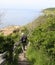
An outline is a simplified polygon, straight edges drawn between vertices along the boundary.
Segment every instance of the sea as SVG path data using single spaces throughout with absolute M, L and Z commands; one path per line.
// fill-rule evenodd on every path
M 27 24 L 31 22 L 40 16 L 41 12 L 41 10 L 35 9 L 2 9 L 4 10 L 0 9 L 0 28 L 1 28 L 12 25 L 17 25 L 22 26 Z

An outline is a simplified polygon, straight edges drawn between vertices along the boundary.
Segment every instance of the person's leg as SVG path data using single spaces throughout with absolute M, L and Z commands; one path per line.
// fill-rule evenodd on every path
M 23 50 L 24 56 L 25 58 L 25 43 L 23 46 Z
M 23 51 L 25 51 L 25 45 L 23 45 Z
M 22 44 L 22 53 L 24 51 L 23 46 Z
M 23 44 L 21 42 L 21 46 L 22 50 L 21 52 L 22 54 L 24 50 L 23 49 Z
M 21 46 L 22 48 L 23 53 L 25 51 L 25 47 L 23 43 Z

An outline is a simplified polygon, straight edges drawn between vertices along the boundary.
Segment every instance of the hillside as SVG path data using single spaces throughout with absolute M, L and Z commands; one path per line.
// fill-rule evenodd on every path
M 47 16 L 45 12 L 44 15 L 41 16 L 41 17 L 39 17 L 38 22 L 37 19 L 33 23 L 32 25 L 34 25 L 35 26 L 35 29 L 33 29 L 33 31 L 31 31 L 33 33 L 31 34 L 29 39 L 30 40 L 30 45 L 29 48 L 27 49 L 27 57 L 32 64 L 32 65 L 55 65 L 55 16 L 54 15 L 55 15 L 55 13 L 53 12 L 53 10 L 55 11 L 54 9 L 53 10 L 51 9 L 49 10 L 49 9 L 47 9 L 49 13 Z M 50 13 L 50 10 L 52 13 L 54 13 L 54 15 Z M 45 10 L 45 11 L 47 11 Z M 36 25 L 36 26 L 35 26 Z
M 44 9 L 43 12 L 47 11 L 51 12 L 49 11 L 54 12 L 55 12 L 55 8 L 46 8 L 48 9 Z
M 42 15 L 37 18 L 31 23 L 27 24 L 26 27 L 30 30 L 35 30 L 33 29 L 39 26 L 39 25 L 45 23 L 47 18 L 50 16 L 53 16 L 51 17 L 55 16 L 55 8 L 48 8 L 46 9 L 45 9 L 42 11 L 43 15 Z

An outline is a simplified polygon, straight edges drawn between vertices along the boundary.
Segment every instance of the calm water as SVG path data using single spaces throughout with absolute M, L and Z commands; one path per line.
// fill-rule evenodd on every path
M 3 27 L 10 25 L 24 25 L 30 22 L 31 22 L 40 15 L 40 10 L 32 10 L 28 9 L 30 10 L 22 9 L 24 10 L 19 9 L 21 10 L 14 9 L 10 9 L 8 10 L 0 10 L 2 12 L 3 12 L 1 19 L 2 25 L 1 23 L 0 28 Z

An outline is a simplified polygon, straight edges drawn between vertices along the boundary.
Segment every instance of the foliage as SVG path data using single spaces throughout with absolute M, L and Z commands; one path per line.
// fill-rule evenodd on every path
M 4 46 L 5 44 L 6 37 L 2 35 L 0 35 L 0 53 L 3 53 L 5 50 Z
M 28 31 L 27 27 L 23 26 L 21 29 L 21 34 L 22 32 L 27 35 L 28 33 L 29 35 L 29 29 Z
M 17 63 L 17 59 L 15 58 L 19 58 L 17 57 L 14 57 L 14 53 L 12 52 L 14 52 L 13 48 L 14 50 L 14 45 L 19 39 L 19 34 L 18 33 L 14 33 L 12 34 L 7 36 L 1 35 L 0 36 L 0 53 L 7 51 L 6 57 L 7 61 L 6 65 L 8 63 L 9 64 L 13 63 L 15 59 L 16 59 L 16 61 Z M 19 49 L 16 48 L 16 52 L 16 56 L 18 56 L 18 53 L 17 52 L 19 52 Z
M 54 63 L 55 59 L 55 17 L 53 16 L 48 15 L 50 16 L 46 16 L 45 21 L 44 20 L 43 24 L 41 24 L 36 28 L 35 29 L 32 33 L 30 37 L 30 41 L 31 43 L 29 47 L 28 48 L 27 53 L 27 57 L 32 64 L 33 65 L 55 65 L 55 61 Z M 40 22 L 41 22 L 41 21 L 40 20 Z

